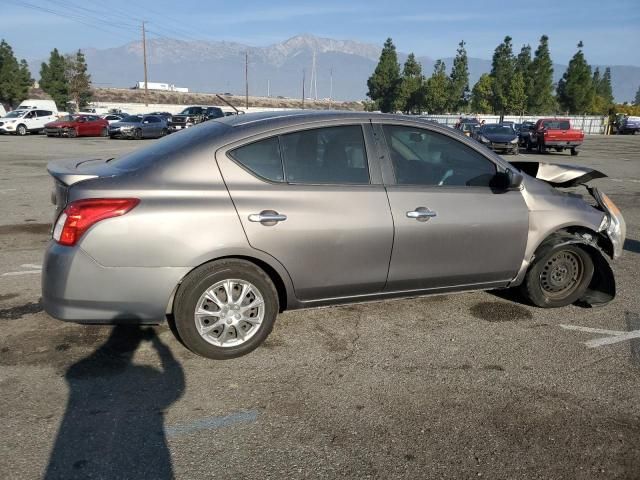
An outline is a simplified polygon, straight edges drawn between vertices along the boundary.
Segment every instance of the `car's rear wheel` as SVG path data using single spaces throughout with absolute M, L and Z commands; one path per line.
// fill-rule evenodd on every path
M 571 154 L 571 156 L 577 156 L 579 152 L 576 148 L 571 148 L 570 152 Z
M 213 262 L 198 268 L 188 275 L 177 292 L 174 307 L 175 326 L 181 341 L 194 353 L 213 359 L 229 359 L 244 355 L 255 349 L 267 338 L 273 327 L 279 308 L 278 296 L 275 286 L 267 274 L 252 263 L 242 260 L 230 259 Z
M 134 133 L 134 138 L 137 140 L 141 140 L 142 138 L 142 130 L 140 129 L 136 129 Z
M 561 245 L 553 248 L 534 261 L 527 274 L 523 286 L 523 292 L 534 305 L 545 308 L 563 307 L 574 303 L 583 296 L 593 276 L 594 268 L 592 259 L 585 250 L 575 245 Z
M 16 130 L 16 134 L 20 136 L 24 136 L 29 132 L 24 124 L 21 124 L 17 126 Z
M 163 137 L 167 135 L 168 133 L 168 129 L 166 128 L 164 128 L 161 133 L 161 137 Z
M 104 127 L 101 131 L 101 137 L 108 137 L 109 135 L 109 133 L 108 128 Z

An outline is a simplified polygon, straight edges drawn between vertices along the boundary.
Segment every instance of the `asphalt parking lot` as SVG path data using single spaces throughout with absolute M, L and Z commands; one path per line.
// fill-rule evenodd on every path
M 610 177 L 593 182 L 612 197 L 627 219 L 627 240 L 623 257 L 615 266 L 619 293 L 613 304 L 600 308 L 537 309 L 522 303 L 517 296 L 496 292 L 470 293 L 291 312 L 280 315 L 269 341 L 249 356 L 221 363 L 194 356 L 175 340 L 167 326 L 149 328 L 81 326 L 54 321 L 43 312 L 39 302 L 40 267 L 53 211 L 50 201 L 51 182 L 44 167 L 51 159 L 111 157 L 150 144 L 152 140 L 135 142 L 92 138 L 0 137 L 0 479 L 57 478 L 251 478 L 640 478 L 640 136 L 588 137 L 578 157 L 553 152 L 544 160 L 583 164 L 600 169 Z M 534 153 L 518 159 L 540 158 Z

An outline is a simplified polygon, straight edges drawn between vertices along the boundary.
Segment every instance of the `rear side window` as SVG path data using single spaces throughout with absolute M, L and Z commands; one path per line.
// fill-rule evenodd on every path
M 570 128 L 570 122 L 566 120 L 549 120 L 547 121 L 543 121 L 542 123 L 543 127 L 553 130 L 569 130 Z
M 419 128 L 393 125 L 384 125 L 383 129 L 391 157 L 397 184 L 407 185 L 442 186 L 488 186 L 496 173 L 496 168 L 495 164 L 471 148 L 459 141 L 448 136 Z
M 38 117 L 52 116 L 52 112 L 51 111 L 37 110 L 36 112 Z
M 368 184 L 370 180 L 362 128 L 358 125 L 312 129 L 288 134 L 280 137 L 287 183 L 315 184 Z
M 230 156 L 238 163 L 258 176 L 274 182 L 280 182 L 284 181 L 283 169 L 279 146 L 278 137 L 273 137 L 245 145 L 229 152 Z

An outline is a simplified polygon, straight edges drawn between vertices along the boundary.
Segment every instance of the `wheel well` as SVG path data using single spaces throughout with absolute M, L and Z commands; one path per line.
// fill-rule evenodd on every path
M 252 263 L 263 270 L 269 277 L 274 284 L 278 295 L 280 313 L 287 308 L 287 292 L 285 284 L 281 277 L 276 270 L 267 263 L 253 257 L 238 255 L 232 255 L 230 256 L 226 256 L 214 258 L 195 267 L 191 271 L 185 275 L 185 277 L 194 270 L 202 266 L 215 261 L 226 259 L 240 259 Z M 174 289 L 172 293 L 166 310 L 167 315 L 171 315 L 173 311 L 173 305 L 176 294 L 184 277 Z

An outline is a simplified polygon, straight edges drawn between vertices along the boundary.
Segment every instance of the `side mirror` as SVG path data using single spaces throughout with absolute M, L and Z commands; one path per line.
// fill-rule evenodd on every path
M 147 124 L 150 122 L 148 120 L 144 120 L 143 123 L 143 124 Z
M 498 172 L 493 178 L 490 183 L 490 186 L 493 190 L 500 191 L 520 190 L 524 179 L 523 175 L 519 172 L 514 171 L 508 168 L 505 172 Z

